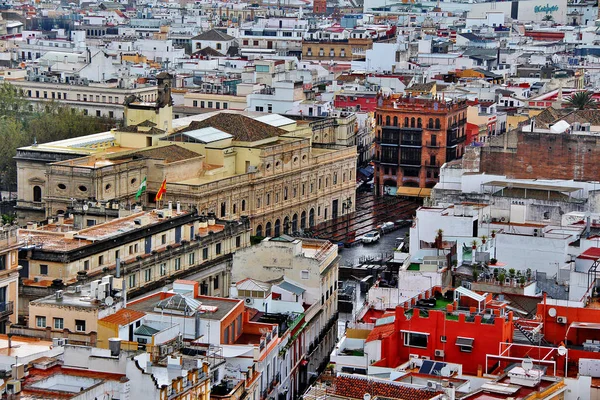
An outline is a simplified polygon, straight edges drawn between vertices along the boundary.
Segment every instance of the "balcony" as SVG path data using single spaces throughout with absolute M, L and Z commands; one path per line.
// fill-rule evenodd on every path
M 400 165 L 405 166 L 416 166 L 420 167 L 421 165 L 421 160 L 419 159 L 402 159 L 400 163 Z
M 421 140 L 417 141 L 406 140 L 402 140 L 401 142 L 401 146 L 404 147 L 422 147 L 422 143 Z
M 431 141 L 426 141 L 426 147 L 436 148 L 440 148 L 441 147 L 441 143 L 438 141 L 433 142 Z
M 428 160 L 428 161 L 425 162 L 425 166 L 428 168 L 440 168 L 440 162 L 432 162 Z
M 13 314 L 14 310 L 13 303 L 12 301 L 4 303 L 0 303 L 0 319 L 5 318 Z

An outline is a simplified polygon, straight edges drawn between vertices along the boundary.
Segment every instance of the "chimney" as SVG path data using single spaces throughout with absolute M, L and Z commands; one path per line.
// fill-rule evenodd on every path
M 180 213 L 181 211 L 181 205 L 180 201 L 177 201 L 177 206 L 176 210 L 177 208 L 177 213 Z
M 64 223 L 64 214 L 59 214 L 57 220 L 57 224 L 59 225 L 63 225 Z
M 8 343 L 8 348 L 11 349 L 12 347 L 12 333 L 8 333 L 7 335 Z
M 174 202 L 170 201 L 168 203 L 168 210 L 171 211 L 172 211 L 173 207 L 173 203 Z

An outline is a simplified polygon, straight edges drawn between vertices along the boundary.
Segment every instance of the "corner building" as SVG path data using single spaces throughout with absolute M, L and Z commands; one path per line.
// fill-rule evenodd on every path
M 375 188 L 378 195 L 397 195 L 426 197 L 430 190 L 439 180 L 440 167 L 446 162 L 459 158 L 463 155 L 466 137 L 467 105 L 464 100 L 445 100 L 439 97 L 427 98 L 407 97 L 393 95 L 388 97 L 380 96 L 377 101 L 376 120 Z

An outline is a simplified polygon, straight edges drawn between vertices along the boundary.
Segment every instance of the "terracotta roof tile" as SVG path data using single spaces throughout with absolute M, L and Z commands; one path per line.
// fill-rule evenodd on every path
M 225 112 L 221 112 L 211 117 L 201 121 L 194 121 L 186 128 L 179 132 L 185 132 L 210 127 L 214 127 L 233 136 L 236 141 L 252 142 L 279 136 L 286 134 L 287 132 L 283 130 L 240 114 Z
M 125 155 L 121 154 L 111 159 L 115 160 L 132 157 L 154 159 L 162 159 L 169 163 L 176 162 L 198 157 L 200 156 L 199 154 L 180 146 L 174 144 L 172 145 L 157 147 L 151 147 L 140 151 L 130 152 Z
M 356 399 L 363 399 L 364 393 L 369 393 L 373 396 L 383 397 L 392 399 L 413 400 L 429 400 L 443 393 L 439 392 L 425 390 L 421 390 L 405 386 L 391 382 L 386 382 L 379 380 L 360 378 L 353 378 L 346 376 L 338 376 L 334 381 L 334 388 L 336 395 Z
M 103 318 L 98 321 L 100 322 L 107 323 L 116 325 L 121 326 L 127 325 L 134 321 L 138 320 L 146 315 L 146 313 L 139 311 L 125 308 L 120 310 L 113 314 Z
M 366 342 L 378 340 L 388 337 L 394 334 L 395 331 L 394 326 L 394 322 L 389 324 L 375 326 L 371 331 L 367 337 Z

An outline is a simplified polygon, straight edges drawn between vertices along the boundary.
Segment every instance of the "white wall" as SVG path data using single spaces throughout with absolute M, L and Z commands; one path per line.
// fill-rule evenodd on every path
M 558 267 L 569 261 L 568 252 L 568 243 L 575 239 L 571 236 L 568 238 L 560 238 L 538 237 L 524 235 L 499 233 L 496 237 L 496 258 L 501 262 L 507 264 L 506 268 L 513 268 L 517 270 L 525 270 L 530 267 L 533 271 L 547 272 L 548 276 L 554 276 L 558 271 Z

